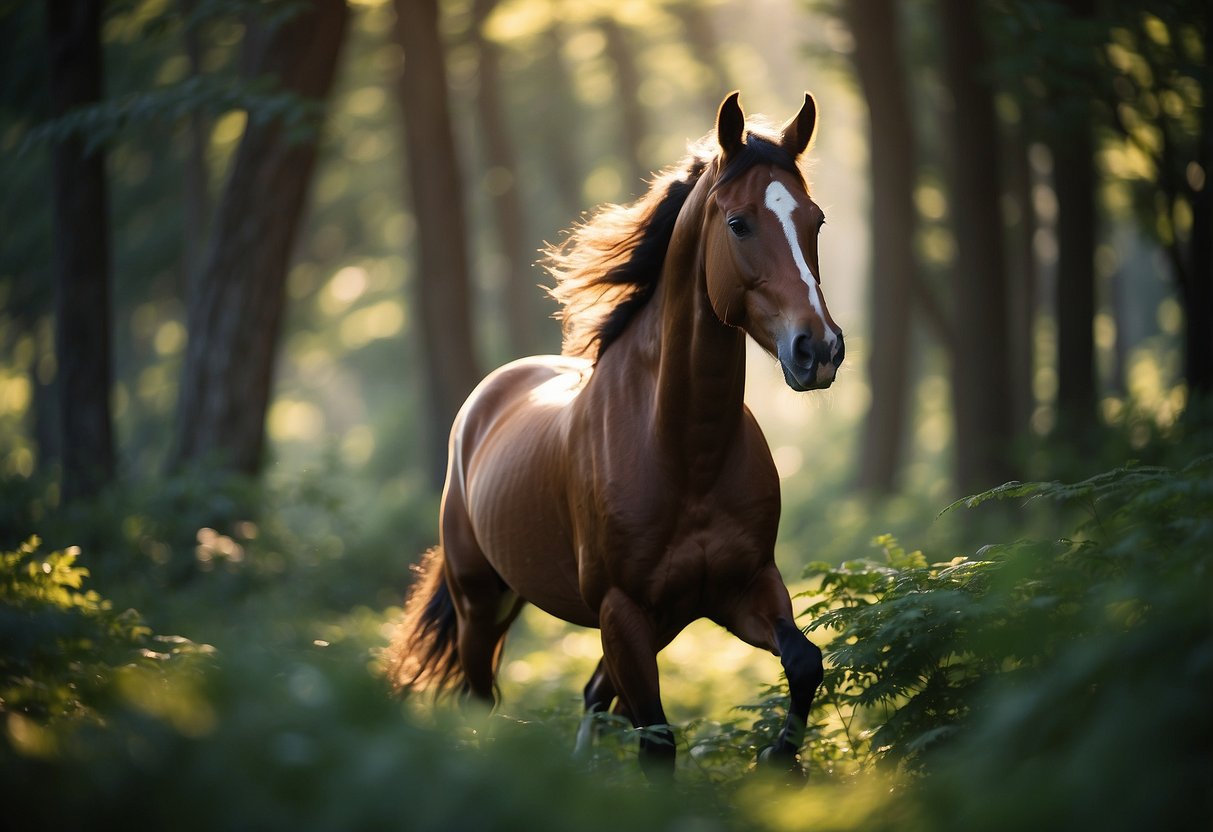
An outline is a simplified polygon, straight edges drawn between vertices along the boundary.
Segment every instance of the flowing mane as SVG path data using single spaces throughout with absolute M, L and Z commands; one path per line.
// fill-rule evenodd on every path
M 563 325 L 562 354 L 599 358 L 654 293 L 678 216 L 695 185 L 716 159 L 719 151 L 713 133 L 691 146 L 688 157 L 656 175 L 647 193 L 628 205 L 608 204 L 568 233 L 562 243 L 548 246 L 544 252 L 544 267 L 556 282 L 549 292 L 563 307 L 556 315 Z M 722 185 L 760 163 L 771 164 L 803 177 L 795 159 L 769 137 L 748 130 L 744 148 L 731 159 L 715 185 Z

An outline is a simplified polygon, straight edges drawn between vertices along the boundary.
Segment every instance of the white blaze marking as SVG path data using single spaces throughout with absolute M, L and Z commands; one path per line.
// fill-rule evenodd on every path
M 826 324 L 826 318 L 818 284 L 804 256 L 792 219 L 792 215 L 797 206 L 794 197 L 781 182 L 774 180 L 768 186 L 765 196 L 765 206 L 772 211 L 780 222 L 790 247 L 795 263 L 799 270 L 801 278 L 808 287 L 809 299 L 815 311 L 822 322 L 828 344 L 833 348 L 835 337 L 832 328 Z

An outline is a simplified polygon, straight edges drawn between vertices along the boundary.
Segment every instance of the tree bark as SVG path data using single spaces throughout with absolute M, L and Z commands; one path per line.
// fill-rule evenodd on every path
M 238 148 L 216 212 L 201 283 L 188 310 L 189 337 L 182 374 L 176 437 L 169 467 L 205 460 L 237 473 L 256 474 L 263 462 L 266 418 L 285 302 L 285 285 L 294 241 L 317 156 L 318 136 L 292 137 L 280 118 L 261 122 L 251 118 Z M 245 39 L 247 65 L 253 74 L 274 76 L 282 88 L 318 102 L 328 98 L 348 20 L 345 0 L 317 0 L 310 7 L 273 29 L 254 25 Z
M 209 173 L 206 155 L 209 133 L 207 119 L 201 111 L 188 114 L 186 121 L 186 152 L 184 186 L 184 235 L 183 258 L 184 296 L 188 307 L 200 284 L 210 215 Z M 183 37 L 190 78 L 202 76 L 202 44 L 198 25 L 189 23 L 189 18 L 197 4 L 197 0 L 180 0 L 180 7 L 187 24 Z
M 1032 194 L 1033 187 L 1026 127 L 1021 123 L 1008 138 L 1005 156 L 1007 190 L 1018 213 L 1018 218 L 1009 234 L 1009 327 L 1012 343 L 1019 347 L 1010 351 L 1013 409 L 1013 423 L 1018 431 L 1024 431 L 1029 427 L 1035 410 L 1034 373 L 1035 335 L 1038 271 L 1033 241 L 1037 226 Z
M 476 107 L 481 127 L 479 131 L 489 175 L 490 197 L 500 253 L 506 265 L 503 287 L 507 345 L 512 358 L 539 352 L 538 328 L 541 320 L 536 303 L 538 291 L 526 240 L 525 213 L 519 194 L 517 158 L 503 103 L 499 48 L 484 35 L 483 27 L 499 0 L 473 0 L 472 38 L 479 60 Z
M 1060 436 L 1077 443 L 1089 436 L 1096 411 L 1096 394 L 1093 328 L 1096 306 L 1094 254 L 1096 238 L 1094 147 L 1089 120 L 1081 119 L 1069 124 L 1064 136 L 1057 137 L 1053 144 L 1053 176 L 1058 205 L 1057 231 L 1058 249 L 1056 308 L 1058 341 L 1058 368 L 1057 423 Z
M 1056 308 L 1058 339 L 1058 375 L 1057 426 L 1060 437 L 1081 447 L 1089 441 L 1096 416 L 1097 395 L 1093 328 L 1096 309 L 1095 255 L 1097 222 L 1095 201 L 1096 177 L 1094 156 L 1095 146 L 1092 123 L 1094 114 L 1090 102 L 1064 90 L 1054 95 L 1055 109 L 1063 115 L 1052 127 L 1053 182 L 1058 204 L 1057 230 L 1058 248 Z M 1089 19 L 1095 12 L 1095 0 L 1066 0 L 1067 9 L 1076 21 Z
M 1192 403 L 1189 412 L 1206 421 L 1213 421 L 1213 192 L 1213 107 L 1207 102 L 1213 83 L 1204 88 L 1206 99 L 1200 118 L 1196 160 L 1206 177 L 1201 189 L 1192 193 L 1192 222 L 1188 277 L 1181 286 L 1185 317 L 1184 352 L 1184 370 Z M 1206 17 L 1203 32 L 1203 51 L 1207 62 L 1213 51 L 1213 22 Z
M 847 5 L 848 21 L 856 41 L 854 60 L 868 106 L 871 172 L 872 261 L 870 271 L 871 347 L 868 361 L 871 401 L 865 424 L 858 483 L 861 488 L 880 494 L 893 493 L 904 447 L 910 348 L 910 301 L 916 263 L 913 240 L 916 217 L 913 195 L 915 180 L 914 127 L 907 95 L 895 0 L 867 0 Z
M 396 18 L 395 33 L 406 57 L 399 85 L 399 98 L 404 124 L 405 151 L 410 199 L 418 228 L 416 285 L 427 387 L 430 480 L 439 487 L 445 477 L 446 437 L 457 411 L 480 378 L 475 357 L 462 178 L 451 121 L 443 46 L 439 33 L 437 0 L 395 0 Z
M 104 149 L 89 146 L 83 136 L 73 136 L 58 143 L 52 150 L 53 251 L 59 408 L 62 433 L 62 498 L 66 503 L 95 494 L 112 480 L 116 469 L 109 398 L 112 376 L 110 325 L 110 284 L 109 216 Z M 101 0 L 48 0 L 46 11 L 52 116 L 61 116 L 78 107 L 100 101 L 103 84 L 100 34 Z
M 993 153 L 998 141 L 991 85 L 984 78 L 986 47 L 978 16 L 979 8 L 969 0 L 941 0 L 940 11 L 945 79 L 954 101 L 954 116 L 948 121 L 951 161 L 949 173 L 957 254 L 953 275 L 956 304 L 956 345 L 952 355 L 952 388 L 955 423 L 955 471 L 957 487 L 967 491 L 988 488 L 1011 478 L 1009 451 L 1013 436 L 1008 303 L 999 202 L 1000 184 Z

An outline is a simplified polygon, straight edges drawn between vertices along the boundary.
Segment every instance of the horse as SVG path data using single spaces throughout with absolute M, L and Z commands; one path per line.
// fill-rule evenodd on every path
M 495 370 L 478 385 L 454 419 L 440 513 L 440 540 L 418 565 L 397 634 L 387 652 L 388 673 L 398 690 L 456 690 L 493 705 L 497 669 L 507 631 L 526 602 L 570 623 L 600 629 L 603 656 L 586 686 L 578 751 L 590 741 L 592 714 L 612 707 L 638 727 L 640 767 L 652 780 L 672 775 L 676 750 L 660 697 L 657 655 L 688 624 L 706 616 L 744 641 L 780 657 L 791 695 L 782 731 L 758 754 L 760 763 L 796 771 L 812 703 L 823 677 L 822 654 L 795 623 L 789 594 L 773 558 L 780 508 L 779 480 L 767 442 L 743 399 L 746 333 L 777 359 L 788 387 L 801 392 L 830 387 L 844 358 L 843 334 L 828 312 L 820 284 L 818 235 L 826 216 L 811 197 L 799 161 L 815 135 L 818 108 L 811 93 L 777 135 L 749 128 L 735 91 L 719 107 L 715 127 L 681 162 L 655 176 L 647 193 L 628 206 L 607 206 L 546 252 L 563 329 L 562 355 L 523 358 Z

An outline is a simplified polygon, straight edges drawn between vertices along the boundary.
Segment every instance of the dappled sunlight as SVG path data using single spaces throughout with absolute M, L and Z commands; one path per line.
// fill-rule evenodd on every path
M 405 306 L 398 300 L 385 300 L 350 313 L 340 323 L 340 334 L 342 342 L 347 348 L 356 349 L 364 346 L 374 340 L 392 338 L 398 335 L 406 325 Z
M 278 441 L 310 442 L 318 439 L 324 429 L 325 423 L 323 413 L 314 405 L 308 402 L 279 399 L 271 407 L 267 418 L 270 437 Z

